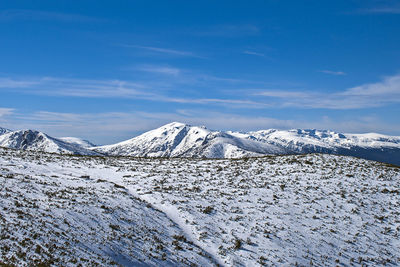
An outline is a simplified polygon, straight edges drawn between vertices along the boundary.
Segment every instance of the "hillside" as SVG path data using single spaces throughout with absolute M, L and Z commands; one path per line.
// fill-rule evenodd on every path
M 58 139 L 67 143 L 73 144 L 87 149 L 90 148 L 97 146 L 90 142 L 90 141 L 75 137 L 60 137 L 62 138 L 58 138 Z
M 278 156 L 232 160 L 180 159 L 154 159 L 66 156 L 18 150 L 0 149 L 0 182 L 2 186 L 0 193 L 0 262 L 19 266 L 34 263 L 52 263 L 59 266 L 94 265 L 153 266 L 214 266 L 218 263 L 223 266 L 315 265 L 320 266 L 345 265 L 394 266 L 400 264 L 400 223 L 398 219 L 400 211 L 400 168 L 356 158 L 321 154 Z
M 44 133 L 38 131 L 30 130 L 21 130 L 17 131 L 9 131 L 1 135 L 0 136 L 0 147 L 3 147 L 16 149 L 38 151 L 43 152 L 65 154 L 94 155 L 98 155 L 98 153 L 94 151 L 89 150 L 79 144 L 68 142 L 52 137 L 51 137 Z

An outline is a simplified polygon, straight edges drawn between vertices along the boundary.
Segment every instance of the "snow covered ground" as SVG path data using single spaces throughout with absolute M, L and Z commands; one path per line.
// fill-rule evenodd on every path
M 350 157 L 316 154 L 216 160 L 208 159 L 184 159 L 68 156 L 0 148 L 0 262 L 19 266 L 46 263 L 62 266 L 91 265 L 156 266 L 262 266 L 310 266 L 341 266 L 382 265 L 395 266 L 400 264 L 400 168 L 375 162 Z

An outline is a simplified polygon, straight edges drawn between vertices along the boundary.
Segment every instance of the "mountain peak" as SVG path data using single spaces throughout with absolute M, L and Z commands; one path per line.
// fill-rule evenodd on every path
M 225 158 L 262 155 L 260 154 L 283 153 L 284 151 L 272 145 L 262 143 L 249 140 L 244 140 L 224 132 L 216 131 L 212 131 L 203 126 L 193 126 L 178 122 L 172 122 L 154 130 L 149 131 L 129 140 L 117 144 L 95 148 L 93 150 L 112 155 L 123 155 L 136 156 L 159 157 L 196 157 L 219 158 Z
M 93 155 L 98 155 L 98 153 L 84 148 L 76 144 L 68 143 L 56 138 L 51 137 L 46 134 L 39 131 L 27 129 L 28 130 L 23 130 L 8 132 L 4 134 L 0 135 L 0 146 L 5 147 L 16 149 L 29 150 L 33 150 L 52 153 L 70 154 Z
M 70 137 L 62 138 L 54 138 L 36 130 L 22 130 L 12 132 L 4 128 L 0 128 L 3 132 L 0 136 L 0 146 L 19 149 L 68 154 L 98 155 L 99 154 L 122 156 L 161 157 L 235 158 L 276 154 L 311 153 L 322 153 L 348 155 L 400 165 L 400 136 L 388 136 L 374 133 L 362 134 L 344 134 L 330 130 L 304 129 L 279 130 L 273 129 L 250 132 L 212 131 L 203 126 L 194 126 L 179 122 L 171 122 L 153 130 L 144 133 L 131 139 L 115 144 L 97 147 L 87 141 L 77 138 Z
M 12 131 L 10 130 L 8 130 L 10 129 L 0 127 L 0 135 L 10 132 Z
M 178 122 L 172 122 L 167 124 L 166 124 L 160 127 L 161 128 L 172 128 L 177 127 L 179 128 L 189 126 L 189 127 L 191 126 L 184 123 Z
M 207 130 L 207 127 L 203 125 L 199 126 L 192 125 L 180 122 L 173 122 L 166 124 L 158 128 L 182 128 L 186 127 L 191 128 L 199 128 Z
M 195 157 L 218 158 L 234 158 L 272 154 L 309 153 L 323 153 L 349 155 L 393 163 L 399 165 L 399 161 L 392 158 L 398 158 L 400 151 L 400 137 L 389 137 L 373 134 L 344 134 L 330 130 L 304 129 L 280 130 L 273 129 L 250 132 L 212 131 L 200 126 L 193 126 L 178 122 L 172 122 L 155 129 L 144 133 L 129 140 L 112 145 L 97 147 L 91 149 L 105 154 L 112 155 L 155 157 Z

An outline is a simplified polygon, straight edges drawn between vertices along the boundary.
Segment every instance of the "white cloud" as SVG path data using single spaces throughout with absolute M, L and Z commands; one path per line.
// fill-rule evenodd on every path
M 77 79 L 72 79 L 48 77 L 34 79 L 0 79 L 0 88 L 31 94 L 54 96 L 66 96 L 96 98 L 124 98 L 171 103 L 194 104 L 204 105 L 208 104 L 219 105 L 230 105 L 230 107 L 239 108 L 243 107 L 252 108 L 258 108 L 270 106 L 270 105 L 255 101 L 243 99 L 221 98 L 209 98 L 181 97 L 169 96 L 161 89 L 172 87 L 177 83 L 168 81 L 160 86 L 158 84 L 154 85 L 152 81 L 148 82 L 131 82 L 120 80 L 99 80 Z M 212 81 L 235 83 L 239 81 L 204 75 L 186 78 L 178 79 L 185 84 L 196 83 L 198 79 Z M 170 74 L 178 73 L 178 69 L 162 69 L 156 67 L 148 70 Z
M 204 58 L 200 56 L 195 54 L 195 53 L 188 51 L 179 50 L 175 49 L 165 48 L 160 47 L 148 46 L 133 45 L 127 44 L 123 44 L 119 46 L 130 48 L 134 48 L 162 54 L 166 54 L 169 55 L 187 57 L 202 58 Z
M 158 47 L 142 46 L 137 46 L 135 47 L 140 48 L 152 51 L 163 53 L 176 55 L 183 56 L 193 56 L 195 55 L 191 52 L 177 50 L 171 49 L 162 48 Z
M 9 121 L 10 117 L 11 116 L 12 116 L 15 110 L 16 109 L 8 108 L 0 108 L 0 127 L 4 128 L 9 128 L 9 126 L 5 124 Z
M 382 106 L 393 103 L 400 103 L 400 74 L 393 76 L 384 78 L 381 82 L 366 84 L 347 89 L 341 92 L 331 93 L 303 91 L 266 90 L 258 92 L 254 95 L 277 98 L 274 103 L 284 107 L 316 108 L 325 109 L 335 109 L 339 110 L 369 108 Z
M 178 76 L 181 72 L 181 70 L 177 68 L 170 67 L 164 66 L 141 66 L 143 67 L 139 67 L 138 70 L 146 72 L 154 73 L 159 74 L 163 74 L 167 75 Z
M 7 89 L 14 91 L 17 90 L 23 93 L 34 94 L 60 96 L 93 97 L 95 98 L 118 97 L 149 97 L 152 95 L 145 91 L 148 89 L 147 85 L 139 83 L 130 82 L 119 80 L 100 80 L 78 79 L 65 78 L 47 77 L 40 78 L 26 78 L 24 79 L 0 78 L 0 88 Z
M 40 84 L 40 80 L 19 80 L 8 78 L 0 78 L 0 88 L 24 88 L 37 85 Z
M 169 113 L 152 113 L 136 111 L 128 112 L 88 113 L 84 114 L 41 111 L 30 114 L 21 114 L 9 120 L 7 125 L 13 125 L 13 129 L 18 129 L 27 128 L 41 130 L 55 137 L 74 136 L 85 138 L 101 144 L 111 143 L 121 141 L 135 136 L 145 131 L 153 129 L 167 123 L 174 121 L 178 121 L 194 125 L 204 125 L 211 129 L 222 130 L 245 130 L 271 128 L 287 128 L 294 127 L 295 122 L 290 120 L 282 120 L 271 118 L 261 117 L 245 116 L 215 112 L 210 112 L 206 110 L 192 110 L 188 111 L 178 110 L 180 111 Z
M 319 72 L 327 74 L 335 75 L 339 76 L 346 75 L 346 73 L 342 71 L 338 71 L 326 70 L 320 70 Z
M 206 30 L 197 30 L 194 32 L 198 35 L 206 36 L 227 37 L 236 37 L 256 35 L 260 33 L 261 31 L 259 27 L 255 25 L 251 24 L 243 24 L 239 25 L 229 24 L 226 24 L 222 25 L 217 25 Z
M 166 74 L 161 80 L 146 80 L 138 82 L 133 82 L 121 80 L 102 80 L 72 79 L 47 77 L 32 79 L 22 79 L 0 78 L 0 86 L 1 90 L 17 91 L 21 93 L 54 96 L 66 96 L 96 98 L 119 98 L 143 100 L 155 102 L 207 105 L 222 105 L 232 108 L 248 108 L 252 109 L 269 108 L 283 108 L 290 107 L 303 108 L 334 109 L 341 110 L 377 107 L 400 102 L 400 75 L 386 77 L 380 82 L 365 84 L 333 93 L 308 91 L 278 90 L 237 90 L 239 86 L 251 84 L 245 80 L 221 78 L 205 75 L 181 73 L 179 69 L 171 68 L 160 68 L 156 66 L 148 69 L 148 71 Z M 219 97 L 199 97 L 197 89 L 192 89 L 191 86 L 205 88 L 234 88 L 230 89 L 219 90 Z M 168 79 L 168 76 L 172 76 L 180 74 L 179 79 Z M 185 94 L 181 93 L 182 88 L 185 88 Z M 192 91 L 193 95 L 187 94 Z
M 119 80 L 96 80 L 76 79 L 50 78 L 42 79 L 41 85 L 34 89 L 33 93 L 55 95 L 102 98 L 113 97 L 143 97 L 152 95 L 145 91 L 146 85 L 138 83 L 130 82 Z
M 265 54 L 257 52 L 246 50 L 242 53 L 249 55 L 252 55 L 261 57 L 265 57 Z
M 372 7 L 371 8 L 361 9 L 360 12 L 366 14 L 400 14 L 400 6 L 398 3 L 396 4 L 385 5 Z
M 16 109 L 10 108 L 0 108 L 0 120 L 3 116 L 4 117 L 8 115 L 11 115 L 14 111 Z
M 296 97 L 304 98 L 309 97 L 311 93 L 295 91 L 290 91 L 272 90 L 266 90 L 268 91 L 263 91 L 255 93 L 254 95 L 270 97 L 285 98 L 298 98 Z
M 400 126 L 382 122 L 380 118 L 373 116 L 355 117 L 335 119 L 331 119 L 322 115 L 320 118 L 312 120 L 286 119 L 280 119 L 262 116 L 244 115 L 219 112 L 214 112 L 202 109 L 198 110 L 190 110 L 178 110 L 175 112 L 166 112 L 152 113 L 136 111 L 128 112 L 88 113 L 82 114 L 41 111 L 30 114 L 20 114 L 7 118 L 7 124 L 2 126 L 14 129 L 36 129 L 47 133 L 56 137 L 71 136 L 75 136 L 87 139 L 99 144 L 109 144 L 125 140 L 134 137 L 141 133 L 155 128 L 173 121 L 178 121 L 193 125 L 204 125 L 210 129 L 217 130 L 226 130 L 245 131 L 267 129 L 273 128 L 278 129 L 309 128 L 324 129 L 328 129 L 340 132 L 362 133 L 365 132 L 379 132 L 389 134 L 400 134 Z
M 229 99 L 207 98 L 199 98 L 195 99 L 185 98 L 177 98 L 169 97 L 164 99 L 166 101 L 164 102 L 186 103 L 191 104 L 189 103 L 196 104 L 215 104 L 228 105 L 232 107 L 241 107 L 254 108 L 271 107 L 271 105 L 264 103 L 249 100 L 233 99 Z
M 391 100 L 394 96 L 399 102 L 400 98 L 400 74 L 395 76 L 385 77 L 381 82 L 365 84 L 360 86 L 354 87 L 347 90 L 342 95 L 355 96 L 372 96 L 381 98 L 385 98 L 387 100 Z

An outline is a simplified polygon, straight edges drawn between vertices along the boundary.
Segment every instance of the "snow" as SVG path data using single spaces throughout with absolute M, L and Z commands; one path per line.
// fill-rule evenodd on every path
M 84 140 L 80 138 L 74 137 L 60 137 L 62 138 L 57 138 L 67 143 L 74 144 L 84 148 L 88 148 L 95 147 L 95 145 L 89 141 L 88 140 Z
M 128 140 L 115 144 L 97 147 L 87 141 L 75 137 L 54 138 L 40 132 L 30 130 L 10 132 L 0 135 L 0 146 L 19 149 L 34 150 L 65 154 L 98 155 L 150 157 L 178 157 L 201 158 L 234 158 L 255 157 L 263 155 L 320 153 L 348 155 L 400 165 L 400 136 L 390 136 L 372 133 L 364 134 L 358 134 L 340 133 L 328 130 L 303 129 L 281 130 L 272 129 L 249 132 L 216 131 L 210 130 L 203 126 L 193 126 L 177 122 L 172 122 Z
M 400 148 L 400 137 L 396 136 L 389 136 L 385 135 L 368 133 L 366 134 L 344 134 L 326 130 L 311 130 L 293 129 L 288 131 L 280 130 L 265 130 L 239 134 L 243 138 L 254 138 L 259 141 L 263 142 L 279 144 L 283 146 L 297 145 L 300 151 L 302 146 L 309 146 L 311 145 L 323 148 L 336 149 L 340 147 L 345 148 L 358 146 L 359 147 L 369 148 L 374 147 L 380 147 Z M 236 135 L 236 132 L 231 134 Z
M 2 185 L 0 193 L 0 263 L 15 264 L 16 266 L 49 265 L 76 266 L 80 263 L 84 265 L 118 266 L 186 266 L 196 264 L 203 266 L 211 266 L 216 262 L 208 253 L 184 238 L 185 234 L 174 221 L 148 203 L 134 196 L 123 185 L 119 185 L 106 177 L 117 175 L 115 168 L 111 170 L 100 158 L 84 159 L 80 157 L 72 157 L 2 149 L 0 160 L 0 180 Z M 92 163 L 88 166 L 84 163 L 88 160 Z M 92 168 L 94 163 L 99 168 Z
M 52 260 L 62 266 L 91 265 L 156 266 L 214 266 L 218 263 L 222 266 L 302 266 L 315 265 L 319 266 L 382 265 L 395 266 L 400 264 L 400 222 L 398 218 L 400 210 L 400 168 L 389 165 L 351 157 L 320 154 L 273 156 L 239 159 L 142 158 L 120 157 L 92 157 L 60 155 L 0 148 L 0 236 L 0 262 L 13 263 L 19 266 L 32 265 L 33 261 L 48 262 Z M 34 252 L 37 245 L 44 250 L 40 253 Z
M 6 133 L 11 132 L 11 130 L 4 128 L 0 127 L 0 135 L 2 135 Z
M 98 153 L 84 148 L 79 145 L 65 142 L 61 140 L 51 137 L 43 133 L 38 131 L 28 130 L 20 130 L 6 133 L 0 136 L 0 146 L 10 148 L 26 150 L 32 150 L 52 153 L 69 154 L 92 155 L 98 155 Z
M 117 144 L 93 148 L 96 151 L 112 155 L 146 156 L 149 157 L 196 157 L 219 158 L 229 158 L 236 157 L 255 156 L 263 154 L 282 153 L 283 150 L 272 145 L 239 138 L 224 132 L 218 131 L 211 131 L 203 127 L 186 125 L 186 124 L 174 122 L 163 126 L 157 129 L 145 133 L 139 136 Z
M 349 145 L 367 147 L 373 147 L 380 148 L 385 147 L 400 148 L 400 137 L 394 136 L 389 136 L 380 134 L 372 133 L 369 133 L 365 134 L 345 134 L 349 141 L 343 141 L 345 142 Z
M 192 126 L 181 123 L 175 122 L 163 126 L 126 141 L 117 144 L 91 148 L 95 151 L 109 155 L 116 155 L 150 157 L 183 157 L 228 158 L 237 158 L 276 154 L 314 153 L 344 154 L 396 164 L 400 164 L 400 137 L 375 134 L 344 134 L 328 130 L 303 129 L 281 130 L 272 129 L 250 132 L 233 132 L 211 131 L 204 127 Z

